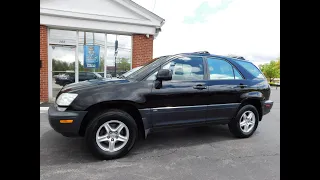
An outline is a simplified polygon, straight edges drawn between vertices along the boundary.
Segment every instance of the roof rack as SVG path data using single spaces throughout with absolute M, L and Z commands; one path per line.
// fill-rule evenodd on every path
M 195 52 L 193 53 L 202 54 L 211 54 L 207 51 L 197 51 L 199 52 Z
M 232 58 L 239 59 L 246 60 L 244 57 L 240 56 L 228 56 Z

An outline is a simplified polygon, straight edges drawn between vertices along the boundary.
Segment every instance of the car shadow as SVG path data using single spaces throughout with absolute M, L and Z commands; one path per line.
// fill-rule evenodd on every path
M 150 133 L 146 140 L 138 140 L 132 150 L 124 157 L 117 160 L 120 162 L 134 161 L 146 158 L 155 157 L 160 157 L 163 155 L 168 154 L 179 148 L 189 147 L 208 144 L 221 141 L 236 140 L 229 131 L 227 125 L 217 125 L 213 126 L 181 128 L 164 130 L 165 131 Z M 67 138 L 57 133 L 53 130 L 50 130 L 44 133 L 40 139 L 40 166 L 74 163 L 83 163 L 98 162 L 101 160 L 94 158 L 85 145 L 84 138 Z

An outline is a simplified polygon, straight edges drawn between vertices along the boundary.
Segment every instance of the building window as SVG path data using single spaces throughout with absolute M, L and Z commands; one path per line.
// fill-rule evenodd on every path
M 131 58 L 132 47 L 131 36 L 91 32 L 79 31 L 78 43 L 77 45 L 77 32 L 75 31 L 55 29 L 49 29 L 49 54 L 51 55 L 52 69 L 52 96 L 54 97 L 64 85 L 76 82 L 75 73 L 79 72 L 78 80 L 81 81 L 104 76 L 105 68 L 107 73 L 106 77 L 110 77 L 111 75 L 114 77 L 118 76 L 130 70 L 132 66 L 132 56 Z M 118 50 L 115 55 L 115 41 L 118 40 Z M 94 72 L 95 76 L 83 76 L 88 74 L 84 72 Z M 92 55 L 94 62 L 89 57 L 90 63 L 86 57 L 86 62 L 85 62 L 85 53 L 87 57 Z M 107 47 L 105 47 L 105 37 L 107 34 Z M 78 69 L 76 69 L 76 57 L 78 60 Z M 78 44 L 78 56 L 76 56 L 76 48 Z M 117 68 L 115 73 L 115 64 Z M 106 66 L 105 65 L 105 59 L 106 61 Z
M 107 72 L 111 74 L 113 77 L 118 76 L 130 70 L 132 66 L 132 56 L 131 58 L 132 51 L 132 47 L 131 36 L 122 35 L 108 34 L 107 37 Z M 115 43 L 116 39 L 118 42 L 118 51 L 115 57 Z M 116 66 L 116 71 L 115 69 Z

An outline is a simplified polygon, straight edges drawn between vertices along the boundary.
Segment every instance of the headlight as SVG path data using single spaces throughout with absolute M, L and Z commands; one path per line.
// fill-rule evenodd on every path
M 72 102 L 78 95 L 79 94 L 69 93 L 62 93 L 58 98 L 56 102 L 59 106 L 69 106 Z

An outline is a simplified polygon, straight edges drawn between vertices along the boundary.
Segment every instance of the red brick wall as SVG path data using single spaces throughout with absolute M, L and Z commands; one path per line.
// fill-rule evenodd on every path
M 132 68 L 134 68 L 140 66 L 149 61 L 152 60 L 153 56 L 153 37 L 151 34 L 148 39 L 146 36 L 147 35 L 141 35 L 135 34 L 134 36 L 133 34 L 132 45 Z
M 41 102 L 45 102 L 48 101 L 48 41 L 47 43 L 48 39 L 47 27 L 42 25 L 40 25 L 40 59 L 42 62 L 42 66 L 40 69 L 40 100 Z

